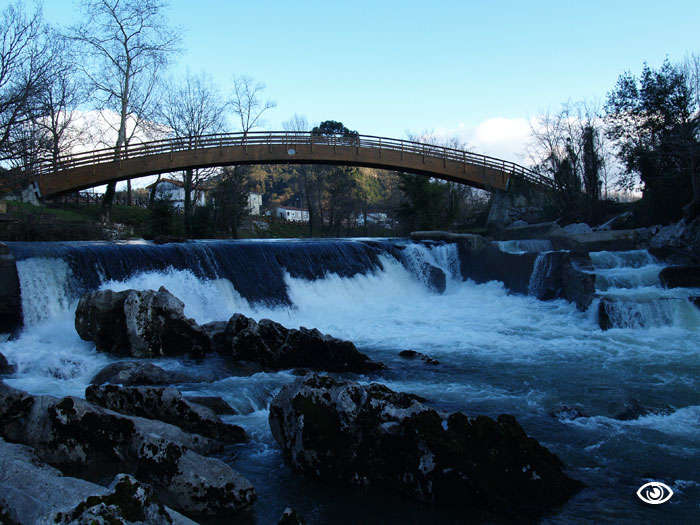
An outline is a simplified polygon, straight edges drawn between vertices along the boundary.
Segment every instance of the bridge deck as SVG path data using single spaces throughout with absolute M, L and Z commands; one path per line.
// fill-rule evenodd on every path
M 486 189 L 506 190 L 511 176 L 522 177 L 537 185 L 549 186 L 549 182 L 528 169 L 511 162 L 459 150 L 408 141 L 363 135 L 315 135 L 308 132 L 257 132 L 245 134 L 239 133 L 149 142 L 131 146 L 116 155 L 113 149 L 98 150 L 69 157 L 58 166 L 47 164 L 41 165 L 37 182 L 42 196 L 49 197 L 84 189 L 111 182 L 148 175 L 197 168 L 230 165 L 291 163 L 296 164 L 326 164 L 362 166 L 422 174 Z

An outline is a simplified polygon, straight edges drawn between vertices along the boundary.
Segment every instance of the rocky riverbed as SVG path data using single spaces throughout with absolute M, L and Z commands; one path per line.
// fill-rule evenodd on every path
M 163 288 L 157 291 L 96 292 L 84 295 L 76 311 L 75 326 L 82 338 L 94 341 L 98 350 L 129 359 L 108 365 L 94 377 L 83 397 L 32 395 L 0 382 L 0 465 L 0 507 L 6 523 L 59 523 L 110 522 L 186 523 L 245 514 L 256 501 L 256 487 L 219 457 L 223 449 L 248 440 L 246 429 L 222 421 L 219 415 L 233 409 L 219 398 L 188 399 L 170 384 L 212 379 L 204 373 L 171 373 L 149 362 L 152 357 L 187 355 L 198 359 L 211 352 L 219 353 L 238 374 L 261 370 L 296 369 L 300 379 L 280 391 L 270 405 L 270 427 L 292 468 L 311 479 L 343 485 L 377 486 L 421 499 L 429 504 L 483 508 L 505 516 L 532 516 L 564 502 L 583 486 L 565 474 L 563 462 L 525 433 L 513 416 L 503 415 L 495 419 L 435 411 L 419 396 L 390 390 L 379 383 L 365 384 L 327 374 L 381 373 L 386 367 L 362 354 L 352 344 L 307 328 L 288 329 L 278 323 L 235 315 L 229 321 L 202 326 L 184 316 L 183 303 Z M 37 498 L 43 502 L 38 506 L 29 503 Z

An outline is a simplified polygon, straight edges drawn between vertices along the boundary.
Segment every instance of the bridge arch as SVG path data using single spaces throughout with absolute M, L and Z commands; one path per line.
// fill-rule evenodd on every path
M 356 134 L 348 135 L 320 135 L 307 132 L 273 132 L 260 132 L 218 134 L 192 138 L 176 138 L 142 143 L 125 148 L 117 155 L 113 149 L 103 149 L 70 156 L 58 165 L 44 164 L 39 166 L 36 184 L 42 197 L 52 197 L 108 183 L 149 175 L 179 171 L 187 169 L 232 165 L 268 164 L 322 164 L 360 166 L 415 173 L 489 190 L 507 190 L 512 177 L 519 177 L 539 186 L 550 187 L 550 182 L 532 171 L 517 164 L 496 158 L 455 149 L 390 138 Z

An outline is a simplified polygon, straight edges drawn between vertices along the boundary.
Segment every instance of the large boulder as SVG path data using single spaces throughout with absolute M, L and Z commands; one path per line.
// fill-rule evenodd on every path
M 220 397 L 216 396 L 189 396 L 185 398 L 190 402 L 207 408 L 217 415 L 236 415 L 238 413 L 230 404 Z
M 700 287 L 700 265 L 687 266 L 670 266 L 661 270 L 659 277 L 661 283 L 665 288 L 688 287 Z
M 119 362 L 111 363 L 103 368 L 91 379 L 90 383 L 100 385 L 106 383 L 119 384 L 127 386 L 151 385 L 149 386 L 197 382 L 197 378 L 191 375 L 176 371 L 167 371 L 160 367 L 151 363 L 135 361 L 121 361 Z
M 200 455 L 220 450 L 220 443 L 195 434 L 191 434 L 169 424 L 121 414 L 95 406 L 82 399 L 73 397 L 33 396 L 0 383 L 0 437 L 12 442 L 24 444 L 33 447 L 38 457 L 67 474 L 98 481 L 122 472 L 133 472 L 140 481 L 152 484 L 163 503 L 188 514 L 213 516 L 236 512 L 250 507 L 256 498 L 255 491 L 248 481 L 221 461 Z
M 209 336 L 192 320 L 184 316 L 184 304 L 162 286 L 157 292 L 150 290 L 143 291 L 127 290 L 120 292 L 105 290 L 88 293 L 81 297 L 75 316 L 75 328 L 82 339 L 95 342 L 97 350 L 123 356 L 144 357 L 155 357 L 187 354 L 196 357 L 200 357 L 210 350 Z
M 504 252 L 478 235 L 462 236 L 456 241 L 460 260 L 461 273 L 464 280 L 470 279 L 479 284 L 491 281 L 501 281 L 509 291 L 524 295 L 528 294 L 529 282 L 537 255 L 536 253 L 515 254 Z
M 593 268 L 588 253 L 573 254 L 569 252 L 548 252 L 539 255 L 535 263 L 528 287 L 529 294 L 541 300 L 550 300 L 560 298 L 573 302 L 579 310 L 584 311 L 590 306 L 595 295 L 595 274 L 583 270 Z
M 151 525 L 196 525 L 195 522 L 166 507 L 160 503 L 152 487 L 139 481 L 127 474 L 120 474 L 115 479 L 107 492 L 103 488 L 104 494 L 89 496 L 71 509 L 56 513 L 50 523 L 61 525 L 103 524 L 137 525 L 144 523 Z
M 0 438 L 0 522 L 26 524 L 45 523 L 78 524 L 89 523 L 116 523 L 125 524 L 146 522 L 155 525 L 195 525 L 192 521 L 160 503 L 150 487 L 125 474 L 118 475 L 109 488 L 77 478 L 65 476 L 57 469 L 46 464 L 39 459 L 30 447 L 9 443 Z
M 86 497 L 105 494 L 106 489 L 99 485 L 80 479 L 64 476 L 58 469 L 48 466 L 36 456 L 31 448 L 23 445 L 9 443 L 0 438 L 0 510 L 0 522 L 28 524 L 38 523 L 55 512 L 76 505 Z
M 383 364 L 372 361 L 369 357 L 358 351 L 352 342 L 342 340 L 326 335 L 315 329 L 287 329 L 283 325 L 267 319 L 258 322 L 241 314 L 235 314 L 229 321 L 223 333 L 214 336 L 215 348 L 221 353 L 239 361 L 248 361 L 257 363 L 269 370 L 277 370 L 297 368 L 306 368 L 331 372 L 348 372 L 363 373 L 381 370 L 385 368 Z
M 88 385 L 85 394 L 86 400 L 103 407 L 124 414 L 162 421 L 179 427 L 186 431 L 201 435 L 227 443 L 237 443 L 247 441 L 247 436 L 244 430 L 239 426 L 225 423 L 210 409 L 185 399 L 179 391 L 173 388 L 139 386 L 141 387 L 122 387 L 115 385 Z
M 293 468 L 316 480 L 345 485 L 392 487 L 424 501 L 447 505 L 463 505 L 486 508 L 503 513 L 521 514 L 536 513 L 564 502 L 581 488 L 582 484 L 570 478 L 562 471 L 563 465 L 559 458 L 528 436 L 511 415 L 501 415 L 496 420 L 483 416 L 472 418 L 460 413 L 442 414 L 423 405 L 416 396 L 395 392 L 380 384 L 361 385 L 316 374 L 310 374 L 284 387 L 271 403 L 269 419 L 272 433 Z

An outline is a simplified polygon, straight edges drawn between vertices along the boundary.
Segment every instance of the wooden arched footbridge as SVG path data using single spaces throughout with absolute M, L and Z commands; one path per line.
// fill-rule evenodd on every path
M 551 183 L 534 172 L 517 164 L 491 157 L 445 147 L 389 138 L 356 134 L 342 135 L 327 135 L 308 132 L 284 132 L 274 131 L 207 135 L 195 138 L 176 138 L 136 144 L 124 148 L 117 154 L 113 148 L 80 153 L 63 159 L 59 164 L 48 163 L 40 164 L 35 175 L 35 182 L 42 197 L 52 197 L 104 184 L 148 175 L 178 171 L 187 169 L 231 165 L 264 164 L 326 164 L 370 167 L 421 174 L 489 190 L 507 190 L 512 177 L 519 177 L 539 186 L 551 187 Z

